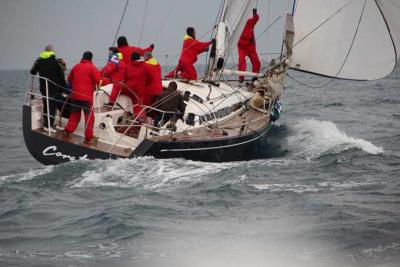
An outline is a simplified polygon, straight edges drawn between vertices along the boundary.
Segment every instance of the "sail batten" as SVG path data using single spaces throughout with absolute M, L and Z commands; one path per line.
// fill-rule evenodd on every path
M 309 0 L 305 1 L 298 1 L 295 12 L 294 21 L 296 33 L 292 68 L 311 73 L 315 73 L 324 76 L 358 80 L 370 80 L 382 78 L 391 73 L 396 66 L 399 58 L 400 38 L 400 7 L 395 8 L 393 2 L 380 0 Z

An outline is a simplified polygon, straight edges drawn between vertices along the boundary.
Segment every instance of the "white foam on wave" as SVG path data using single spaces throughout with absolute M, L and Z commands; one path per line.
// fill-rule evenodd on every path
M 271 167 L 278 166 L 288 166 L 297 162 L 291 159 L 284 158 L 272 159 L 274 158 L 270 159 L 262 159 L 254 160 L 243 163 L 243 165 L 245 165 L 250 168 L 258 165 L 263 166 Z
M 251 186 L 259 190 L 273 192 L 283 192 L 304 193 L 330 192 L 345 190 L 348 190 L 360 188 L 373 185 L 377 185 L 378 183 L 373 181 L 359 182 L 354 182 L 348 181 L 350 182 L 322 182 L 314 184 L 288 184 L 283 183 L 263 184 L 251 184 Z
M 365 249 L 361 251 L 361 254 L 369 258 L 374 257 L 378 254 L 380 254 L 386 251 L 393 250 L 399 251 L 400 249 L 400 244 L 398 243 L 391 243 L 391 244 L 384 246 L 381 245 L 377 247 L 373 248 Z
M 288 143 L 289 147 L 294 148 L 296 155 L 303 155 L 307 158 L 310 159 L 318 157 L 323 154 L 328 152 L 333 153 L 339 153 L 353 148 L 357 148 L 374 155 L 384 153 L 383 147 L 378 147 L 366 140 L 354 138 L 339 130 L 333 122 L 329 121 L 320 121 L 313 119 L 303 119 L 293 126 L 296 133 L 288 138 Z
M 85 171 L 82 175 L 82 179 L 74 182 L 71 186 L 76 187 L 93 187 L 100 186 L 123 187 L 141 187 L 146 189 L 171 188 L 186 183 L 195 183 L 206 179 L 214 174 L 226 169 L 230 169 L 234 166 L 240 166 L 236 163 L 210 163 L 198 162 L 181 159 L 172 159 L 160 160 L 150 157 L 141 157 L 132 159 L 120 159 L 108 161 L 93 161 L 90 166 L 91 170 Z
M 28 180 L 32 180 L 39 176 L 45 175 L 54 171 L 55 166 L 53 165 L 49 165 L 51 166 L 47 166 L 40 168 L 36 169 L 32 169 L 27 171 L 22 172 L 4 176 L 0 176 L 0 183 L 3 183 L 8 181 L 19 182 Z

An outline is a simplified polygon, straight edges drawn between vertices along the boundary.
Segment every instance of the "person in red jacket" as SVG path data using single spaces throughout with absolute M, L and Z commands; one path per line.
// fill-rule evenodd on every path
M 194 65 L 196 63 L 198 55 L 208 50 L 210 44 L 212 44 L 212 41 L 206 42 L 201 42 L 196 40 L 196 36 L 195 29 L 189 26 L 186 31 L 186 35 L 184 36 L 184 40 L 180 58 L 178 62 L 178 66 L 172 71 L 165 76 L 168 78 L 179 77 L 190 80 L 197 80 L 197 74 Z
M 144 104 L 148 106 L 152 104 L 157 96 L 161 94 L 163 90 L 162 83 L 161 65 L 157 62 L 157 60 L 153 58 L 151 52 L 146 52 L 144 56 L 145 62 L 144 61 L 147 74 L 146 77 L 145 89 L 144 100 Z
M 141 106 L 144 102 L 144 97 L 146 81 L 147 74 L 146 69 L 145 63 L 140 60 L 140 56 L 138 53 L 134 52 L 131 57 L 131 62 L 127 65 L 126 69 L 125 76 L 126 87 L 123 88 L 122 92 L 130 97 L 134 106 L 133 111 L 136 117 L 142 110 Z
M 239 53 L 238 70 L 241 71 L 246 71 L 246 56 L 249 56 L 252 66 L 252 72 L 257 73 L 260 71 L 261 64 L 256 50 L 256 42 L 254 34 L 254 28 L 259 19 L 259 15 L 257 13 L 257 9 L 253 9 L 253 17 L 248 19 L 242 33 L 238 42 L 238 55 Z M 243 82 L 244 78 L 243 76 L 239 76 L 239 82 Z
M 107 63 L 105 67 L 100 71 L 103 81 L 102 85 L 106 85 L 112 83 L 113 85 L 112 91 L 110 96 L 108 105 L 113 105 L 117 98 L 120 93 L 122 86 L 121 84 L 124 80 L 126 65 L 123 60 L 123 56 L 116 47 L 109 47 L 109 58 Z
M 81 111 L 83 108 L 85 119 L 85 140 L 88 142 L 93 139 L 93 132 L 94 116 L 92 108 L 93 104 L 93 94 L 95 87 L 101 83 L 101 78 L 100 73 L 92 63 L 93 54 L 89 51 L 87 51 L 83 54 L 81 62 L 73 67 L 68 77 L 68 80 L 72 87 L 72 91 L 70 96 L 72 108 L 71 109 L 71 113 L 67 124 L 63 132 L 67 135 L 75 131 L 79 123 L 81 115 Z
M 139 54 L 140 56 L 144 56 L 144 53 L 147 52 L 152 52 L 154 48 L 154 44 L 151 44 L 149 47 L 145 48 L 141 48 L 133 46 L 129 46 L 127 39 L 125 36 L 120 36 L 117 40 L 117 44 L 119 52 L 122 53 L 124 62 L 127 64 L 129 64 L 131 57 L 132 53 L 135 52 Z

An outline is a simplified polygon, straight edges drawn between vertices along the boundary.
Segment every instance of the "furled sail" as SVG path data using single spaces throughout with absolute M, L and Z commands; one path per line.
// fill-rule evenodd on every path
M 237 43 L 248 18 L 251 16 L 251 11 L 256 5 L 256 0 L 227 0 L 226 2 L 225 11 L 222 19 L 225 23 L 227 28 L 227 43 L 225 49 L 228 53 L 234 49 L 236 49 Z
M 296 35 L 294 43 L 294 53 L 292 61 L 292 68 L 331 77 L 360 80 L 372 80 L 384 77 L 391 73 L 396 66 L 400 51 L 400 3 L 396 0 L 299 0 L 295 9 L 294 20 Z

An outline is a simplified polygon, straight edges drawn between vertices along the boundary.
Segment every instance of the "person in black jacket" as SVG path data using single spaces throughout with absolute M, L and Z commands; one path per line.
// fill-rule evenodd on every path
M 48 79 L 48 90 L 49 108 L 49 112 L 47 112 L 47 101 L 45 97 L 42 98 L 43 104 L 43 128 L 47 131 L 49 126 L 51 132 L 56 132 L 52 127 L 54 122 L 56 111 L 58 104 L 55 99 L 59 99 L 61 94 L 66 86 L 66 84 L 64 72 L 61 67 L 55 56 L 54 47 L 51 45 L 46 45 L 45 50 L 40 53 L 40 57 L 36 60 L 31 69 L 30 73 L 35 76 L 38 72 L 41 77 Z M 46 96 L 46 79 L 40 79 L 40 91 L 42 95 Z M 50 125 L 48 125 L 48 120 L 47 113 L 50 117 Z
M 179 91 L 177 91 L 177 83 L 173 81 L 169 83 L 168 88 L 164 89 L 161 95 L 156 98 L 155 107 L 160 110 L 164 111 L 169 113 L 164 113 L 158 112 L 157 116 L 154 122 L 154 126 L 160 127 L 166 122 L 170 120 L 174 124 L 180 117 L 181 119 L 185 111 L 186 105 L 184 101 L 183 97 Z

